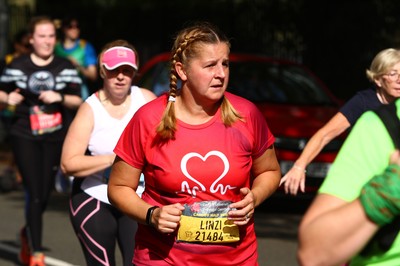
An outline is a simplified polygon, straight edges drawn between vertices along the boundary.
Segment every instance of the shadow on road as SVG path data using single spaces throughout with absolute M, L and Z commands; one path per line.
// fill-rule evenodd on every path
M 255 216 L 255 224 L 257 235 L 258 237 L 273 238 L 291 240 L 297 240 L 298 226 L 304 213 L 312 202 L 312 197 L 299 197 L 280 196 L 276 197 L 273 197 L 264 202 L 256 211 Z
M 303 215 L 307 209 L 310 205 L 313 199 L 313 195 L 306 195 L 290 196 L 281 194 L 277 194 L 266 200 L 259 208 L 263 212 L 275 213 L 279 213 L 296 214 Z

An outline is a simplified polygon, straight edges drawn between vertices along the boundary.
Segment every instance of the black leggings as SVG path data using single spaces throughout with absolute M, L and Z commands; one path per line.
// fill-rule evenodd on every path
M 72 194 L 70 201 L 70 218 L 77 236 L 79 240 L 86 260 L 86 264 L 92 266 L 102 265 L 107 266 L 112 266 L 116 265 L 115 258 L 115 254 L 116 242 L 118 242 L 122 255 L 124 266 L 132 266 L 132 261 L 135 241 L 134 240 L 137 227 L 137 222 L 128 217 L 112 206 L 106 203 L 100 201 L 92 197 L 80 189 L 81 179 L 76 178 L 73 182 Z
M 19 137 L 11 136 L 12 146 L 15 159 L 16 165 L 21 174 L 26 195 L 25 200 L 26 205 L 25 212 L 27 234 L 32 251 L 42 251 L 42 238 L 43 214 L 46 208 L 50 194 L 54 185 L 54 181 L 56 173 L 59 167 L 62 145 L 62 141 L 57 142 L 40 140 L 31 140 Z

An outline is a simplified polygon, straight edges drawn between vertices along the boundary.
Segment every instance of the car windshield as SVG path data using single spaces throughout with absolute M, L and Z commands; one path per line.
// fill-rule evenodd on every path
M 147 71 L 140 77 L 138 82 L 138 86 L 145 88 L 146 88 L 152 91 L 158 96 L 165 92 L 169 91 L 169 75 L 170 73 L 169 62 L 164 61 L 160 61 Z
M 286 64 L 279 64 L 268 62 L 234 62 L 230 61 L 230 78 L 228 91 L 246 98 L 253 102 L 259 103 L 264 102 L 290 104 L 305 104 L 310 105 L 331 104 L 332 100 L 314 77 L 309 74 L 306 70 L 299 66 Z
M 311 105 L 329 105 L 334 104 L 329 96 L 324 89 L 312 75 L 307 72 L 307 70 L 297 65 L 269 62 L 239 61 L 230 61 L 230 79 L 228 87 L 228 91 L 248 99 L 253 102 L 258 103 L 263 103 L 267 102 L 280 104 Z M 138 85 L 142 87 L 151 89 L 157 96 L 169 90 L 169 72 L 170 70 L 168 62 L 160 62 L 142 76 Z

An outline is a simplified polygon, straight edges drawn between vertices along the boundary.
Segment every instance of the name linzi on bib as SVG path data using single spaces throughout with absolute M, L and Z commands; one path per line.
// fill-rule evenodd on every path
M 227 219 L 227 214 L 230 209 L 229 205 L 233 202 L 229 201 L 204 201 L 200 202 L 197 202 L 190 205 L 186 204 L 184 206 L 185 208 L 181 217 L 180 226 L 178 230 L 177 241 L 183 242 L 206 243 L 223 243 L 236 242 L 240 240 L 238 226 L 233 223 L 233 221 Z

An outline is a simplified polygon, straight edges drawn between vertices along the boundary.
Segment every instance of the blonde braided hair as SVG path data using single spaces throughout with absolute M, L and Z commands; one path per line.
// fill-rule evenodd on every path
M 176 128 L 176 121 L 174 105 L 176 97 L 179 92 L 177 87 L 178 75 L 175 69 L 175 65 L 179 62 L 184 64 L 196 57 L 200 50 L 202 44 L 216 44 L 222 42 L 226 43 L 230 47 L 229 40 L 217 28 L 206 22 L 202 22 L 186 28 L 180 31 L 177 36 L 171 51 L 170 82 L 169 96 L 167 105 L 160 122 L 157 128 L 157 132 L 162 140 L 174 139 Z M 240 115 L 233 107 L 224 95 L 222 99 L 221 106 L 222 119 L 225 125 L 229 126 L 239 119 L 243 119 Z

